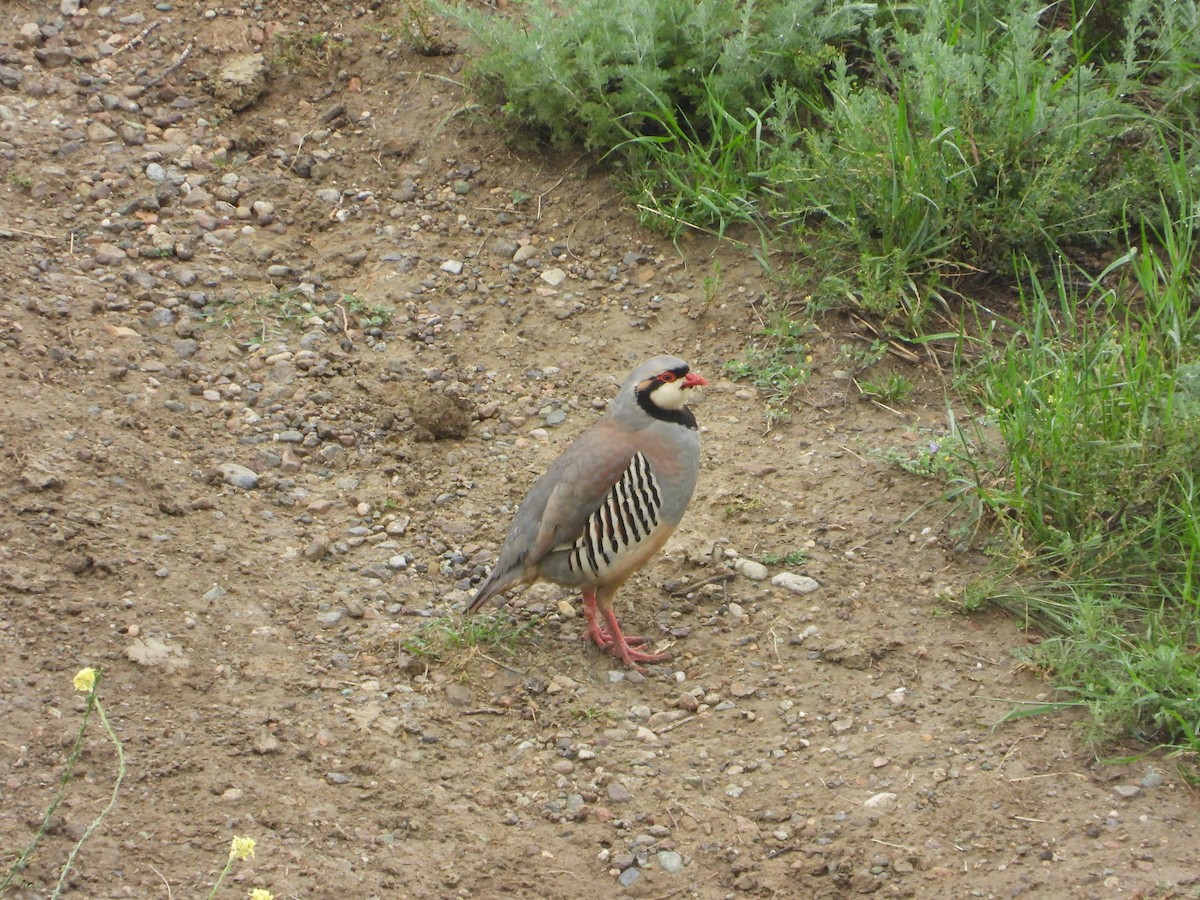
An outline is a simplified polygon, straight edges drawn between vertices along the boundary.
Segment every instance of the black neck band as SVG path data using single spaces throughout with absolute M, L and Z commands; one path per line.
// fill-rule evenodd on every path
M 658 406 L 650 397 L 651 391 L 636 391 L 635 394 L 637 402 L 641 409 L 656 420 L 678 424 L 692 430 L 697 429 L 697 421 L 691 410 L 685 406 L 678 409 L 668 409 Z

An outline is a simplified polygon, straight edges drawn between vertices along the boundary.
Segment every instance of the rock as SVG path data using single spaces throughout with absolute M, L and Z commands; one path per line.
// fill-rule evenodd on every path
M 86 132 L 88 140 L 93 143 L 105 143 L 113 141 L 118 138 L 118 134 L 115 130 L 100 122 L 94 122 L 88 125 Z
M 62 477 L 40 464 L 32 463 L 23 468 L 20 478 L 27 491 L 37 493 L 49 490 L 59 490 L 66 484 Z
M 234 463 L 222 463 L 217 468 L 220 477 L 226 484 L 248 490 L 256 488 L 259 480 L 259 475 L 247 467 Z
M 520 264 L 538 256 L 538 248 L 534 245 L 528 243 L 517 248 L 512 255 L 512 262 Z
M 820 586 L 818 582 L 810 577 L 787 572 L 777 574 L 771 580 L 771 584 L 776 587 L 790 591 L 797 594 L 807 594 L 817 590 Z
M 887 811 L 894 808 L 898 799 L 898 795 L 891 792 L 880 792 L 863 801 L 863 807 L 867 809 L 883 811 Z
M 611 802 L 618 803 L 627 802 L 633 800 L 633 795 L 625 785 L 619 781 L 615 780 L 608 783 L 606 790 L 606 795 Z
M 1137 785 L 1118 785 L 1113 790 L 1113 794 L 1120 799 L 1127 800 L 1134 798 L 1141 793 L 1141 787 Z
M 217 100 L 234 112 L 242 110 L 256 102 L 266 89 L 266 79 L 269 69 L 267 57 L 259 52 L 238 56 L 226 63 L 208 85 L 209 89 Z
M 539 277 L 545 282 L 551 286 L 556 287 L 566 280 L 567 274 L 560 268 L 553 268 L 542 272 Z
M 463 263 L 458 260 L 450 259 L 442 263 L 439 268 L 443 271 L 453 275 L 459 275 L 463 270 Z
M 124 250 L 110 243 L 101 243 L 96 245 L 93 252 L 93 257 L 98 264 L 103 265 L 115 265 L 125 261 L 128 257 Z
M 339 772 L 330 772 L 325 775 L 325 779 L 329 784 L 338 785 L 347 784 L 351 782 L 350 776 Z
M 734 569 L 745 578 L 752 581 L 761 581 L 766 580 L 769 576 L 769 569 L 764 565 L 754 560 L 742 558 L 734 562 Z
M 278 752 L 282 746 L 280 741 L 270 732 L 266 726 L 261 726 L 258 730 L 252 742 L 251 747 L 256 754 L 263 755 Z
M 473 697 L 471 690 L 467 686 L 457 682 L 449 682 L 445 688 L 445 697 L 448 703 L 457 706 L 466 706 L 472 703 Z
M 823 649 L 822 657 L 825 661 L 842 665 L 846 668 L 857 670 L 864 670 L 870 668 L 874 661 L 872 653 L 858 643 L 839 638 L 835 640 Z
M 668 850 L 663 850 L 656 853 L 656 858 L 661 869 L 668 874 L 676 874 L 682 870 L 684 863 L 682 855 L 676 851 Z
M 618 877 L 618 881 L 622 886 L 627 888 L 634 884 L 640 876 L 640 870 L 636 867 L 632 866 L 623 870 Z
M 331 542 L 329 538 L 323 535 L 319 535 L 311 541 L 303 551 L 304 558 L 310 560 L 318 560 L 324 557 L 328 552 Z

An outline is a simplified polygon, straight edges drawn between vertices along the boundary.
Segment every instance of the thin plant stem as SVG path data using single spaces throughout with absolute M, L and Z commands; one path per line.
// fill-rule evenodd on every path
M 84 843 L 99 826 L 115 805 L 126 770 L 123 748 L 112 727 L 93 688 L 90 700 L 94 701 L 94 705 L 107 734 L 115 747 L 118 760 L 117 775 L 109 802 L 89 825 L 70 852 L 60 874 L 59 880 L 51 896 L 51 900 L 57 900 L 65 886 L 76 856 Z

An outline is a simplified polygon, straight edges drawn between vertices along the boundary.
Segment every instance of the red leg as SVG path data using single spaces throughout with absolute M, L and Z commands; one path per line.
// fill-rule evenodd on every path
M 611 644 L 602 648 L 631 667 L 641 672 L 646 671 L 637 663 L 642 662 L 652 663 L 664 661 L 671 657 L 668 653 L 653 654 L 629 646 L 633 638 L 628 638 L 622 634 L 619 623 L 613 611 L 610 607 L 602 610 L 613 639 Z
M 584 635 L 597 645 L 603 648 L 611 643 L 611 638 L 604 631 L 597 618 L 596 598 L 594 589 L 584 589 L 582 593 L 584 614 L 587 625 Z
M 615 643 L 613 636 L 603 628 L 597 617 L 597 602 L 594 589 L 586 589 L 582 591 L 584 614 L 587 626 L 583 635 L 602 650 L 609 651 Z M 624 641 L 628 646 L 637 646 L 646 643 L 646 638 L 635 635 L 624 635 Z

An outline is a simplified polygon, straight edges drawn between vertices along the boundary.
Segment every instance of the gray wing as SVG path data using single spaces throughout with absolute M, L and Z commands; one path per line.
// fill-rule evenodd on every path
M 471 610 L 477 609 L 492 596 L 514 585 L 535 580 L 537 565 L 556 548 L 572 545 L 583 533 L 588 519 L 601 504 L 630 463 L 636 449 L 628 437 L 602 420 L 580 435 L 533 485 L 522 502 L 502 546 L 496 566 L 469 606 Z

